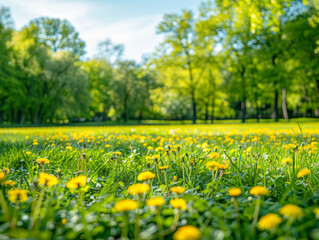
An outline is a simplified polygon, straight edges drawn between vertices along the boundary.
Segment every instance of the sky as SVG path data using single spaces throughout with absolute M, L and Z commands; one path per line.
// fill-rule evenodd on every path
M 21 29 L 25 25 L 31 20 L 40 17 L 44 16 L 69 20 L 71 23 L 80 34 L 80 38 L 86 42 L 87 57 L 91 57 L 97 54 L 97 47 L 98 43 L 109 38 L 116 44 L 124 44 L 125 48 L 124 57 L 130 59 L 140 61 L 143 54 L 148 54 L 154 51 L 156 46 L 163 40 L 163 36 L 156 34 L 156 27 L 160 22 L 165 13 L 179 13 L 184 9 L 190 9 L 196 12 L 202 0 L 0 0 L 0 6 L 4 6 L 9 7 L 17 30 Z

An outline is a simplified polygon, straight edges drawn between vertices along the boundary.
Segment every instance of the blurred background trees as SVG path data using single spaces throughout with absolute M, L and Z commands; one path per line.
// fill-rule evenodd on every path
M 319 117 L 319 13 L 316 1 L 282 0 L 248 1 L 217 0 L 213 2 L 206 1 L 201 4 L 198 13 L 187 10 L 174 14 L 165 14 L 156 31 L 163 36 L 163 41 L 150 56 L 140 63 L 123 58 L 124 45 L 114 44 L 109 38 L 99 44 L 99 55 L 89 59 L 85 55 L 85 45 L 72 25 L 66 20 L 43 17 L 33 20 L 19 31 L 14 29 L 13 21 L 8 8 L 0 7 L 0 123 L 46 123 L 86 121 L 121 121 L 150 119 L 179 120 L 190 120 L 194 123 L 199 119 L 211 123 L 216 119 L 239 119 L 243 122 L 249 118 L 272 118 L 276 122 L 280 118 L 288 119 L 295 117 Z

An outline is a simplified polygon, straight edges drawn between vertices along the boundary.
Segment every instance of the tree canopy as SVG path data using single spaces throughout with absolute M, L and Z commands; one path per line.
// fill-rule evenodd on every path
M 0 123 L 48 123 L 91 120 L 96 121 L 114 120 L 119 121 L 150 119 L 190 119 L 194 124 L 199 119 L 212 122 L 216 119 L 235 118 L 245 122 L 247 118 L 273 118 L 276 122 L 280 118 L 288 119 L 295 117 L 319 117 L 319 7 L 317 1 L 285 0 L 247 1 L 215 0 L 217 1 L 203 1 L 197 12 L 186 10 L 173 14 L 165 14 L 157 27 L 157 33 L 163 36 L 163 40 L 149 57 L 140 63 L 127 59 L 123 59 L 124 46 L 107 39 L 98 45 L 99 52 L 95 57 L 89 58 L 85 57 L 85 43 L 70 22 L 66 20 L 44 17 L 32 20 L 20 30 L 16 30 L 8 8 L 0 7 Z

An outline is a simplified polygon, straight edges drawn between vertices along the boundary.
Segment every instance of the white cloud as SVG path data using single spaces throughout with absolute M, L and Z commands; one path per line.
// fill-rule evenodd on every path
M 101 24 L 92 27 L 92 28 L 82 32 L 82 36 L 88 44 L 88 51 L 95 54 L 97 43 L 110 37 L 112 41 L 116 43 L 123 43 L 125 46 L 125 56 L 129 58 L 140 59 L 140 56 L 144 53 L 148 53 L 153 51 L 156 44 L 160 41 L 161 37 L 155 34 L 156 26 L 159 22 L 162 16 L 147 16 L 105 25 Z
M 27 21 L 38 17 L 45 16 L 64 19 L 67 19 L 73 23 L 80 21 L 82 17 L 87 15 L 91 11 L 94 9 L 94 6 L 90 4 L 82 2 L 73 2 L 46 0 L 12 0 L 3 0 L 3 4 L 6 5 L 12 6 L 12 11 L 16 10 L 20 13 L 13 18 L 19 19 L 18 24 L 21 28 L 21 23 L 24 22 L 23 26 Z
M 121 43 L 125 45 L 125 57 L 132 59 L 140 60 L 143 53 L 151 53 L 162 37 L 155 34 L 156 28 L 162 17 L 161 15 L 152 15 L 136 17 L 132 19 L 119 20 L 112 22 L 105 20 L 105 18 L 97 16 L 97 14 L 112 12 L 111 6 L 98 4 L 91 1 L 82 2 L 84 1 L 40 0 L 2 0 L 2 4 L 10 7 L 17 26 L 19 28 L 28 23 L 32 19 L 45 16 L 64 19 L 68 19 L 80 34 L 80 37 L 85 41 L 87 45 L 86 49 L 89 56 L 93 56 L 96 52 L 98 43 L 109 37 L 115 43 Z

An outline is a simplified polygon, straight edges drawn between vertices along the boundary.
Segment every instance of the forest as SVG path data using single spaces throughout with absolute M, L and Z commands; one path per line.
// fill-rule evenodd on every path
M 151 54 L 145 54 L 141 62 L 123 58 L 124 46 L 107 39 L 99 44 L 99 53 L 93 57 L 86 57 L 86 45 L 75 28 L 68 20 L 45 17 L 38 18 L 31 21 L 21 29 L 16 29 L 9 8 L 0 5 L 0 124 L 48 124 L 91 121 L 103 121 L 126 122 L 130 120 L 156 119 L 161 120 L 190 120 L 194 123 L 199 120 L 211 123 L 219 119 L 240 119 L 243 123 L 248 119 L 273 119 L 273 121 L 302 117 L 319 117 L 319 1 L 283 0 L 246 1 L 217 0 L 201 2 L 197 12 L 186 9 L 174 14 L 165 14 L 156 29 L 157 34 L 163 36 L 163 40 Z

